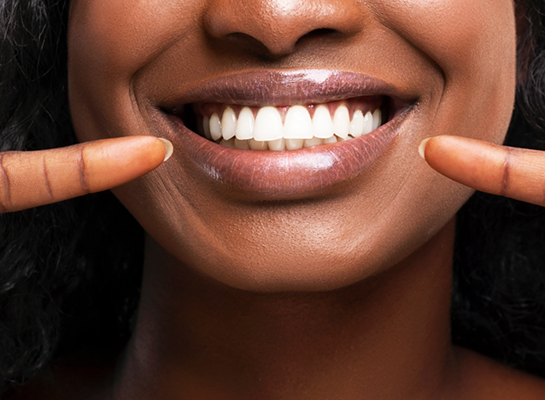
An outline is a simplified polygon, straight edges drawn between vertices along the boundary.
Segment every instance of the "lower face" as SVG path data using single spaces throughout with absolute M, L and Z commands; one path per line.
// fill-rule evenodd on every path
M 515 82 L 515 26 L 512 0 L 438 0 L 299 1 L 191 0 L 162 2 L 123 0 L 71 0 L 68 47 L 69 95 L 74 128 L 80 141 L 132 135 L 152 135 L 169 139 L 175 145 L 173 158 L 153 172 L 113 191 L 149 234 L 185 268 L 189 268 L 233 287 L 257 291 L 326 290 L 349 285 L 394 266 L 432 238 L 455 214 L 472 191 L 437 174 L 418 155 L 417 147 L 422 139 L 447 133 L 502 143 L 513 109 Z

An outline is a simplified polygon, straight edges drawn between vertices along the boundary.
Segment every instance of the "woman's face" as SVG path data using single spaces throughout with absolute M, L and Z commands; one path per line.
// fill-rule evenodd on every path
M 231 286 L 253 290 L 325 290 L 351 284 L 394 265 L 431 238 L 455 215 L 472 191 L 433 172 L 419 156 L 416 148 L 423 138 L 443 134 L 473 137 L 500 143 L 505 135 L 513 108 L 515 81 L 515 26 L 512 0 L 169 0 L 72 0 L 69 27 L 69 93 L 73 122 L 80 141 L 131 135 L 153 135 L 173 141 L 174 157 L 152 173 L 113 191 L 153 238 L 184 265 Z M 360 113 L 365 123 L 377 108 L 382 112 L 382 127 L 353 139 L 283 152 L 233 149 L 204 138 L 204 124 L 217 134 L 216 113 L 227 136 L 237 117 L 241 135 L 278 135 L 278 119 L 284 120 L 284 134 L 300 135 L 311 125 L 313 134 L 327 136 L 330 115 L 337 131 L 361 132 Z M 354 122 L 342 122 L 345 109 Z M 304 141 L 290 140 L 287 145 L 298 147 Z

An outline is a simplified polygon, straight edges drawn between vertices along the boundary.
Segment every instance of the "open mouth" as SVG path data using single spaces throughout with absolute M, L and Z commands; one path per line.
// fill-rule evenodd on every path
M 176 97 L 159 102 L 159 115 L 168 133 L 164 136 L 171 139 L 188 161 L 187 168 L 217 188 L 224 188 L 229 195 L 262 200 L 273 199 L 295 199 L 322 194 L 330 188 L 353 179 L 369 168 L 392 148 L 396 139 L 418 100 L 377 78 L 350 72 L 319 70 L 248 72 L 224 76 L 199 82 Z
M 349 140 L 371 133 L 386 122 L 392 108 L 392 99 L 387 96 L 365 96 L 351 99 L 334 101 L 318 104 L 274 106 L 244 106 L 236 104 L 212 103 L 194 103 L 177 110 L 176 114 L 188 128 L 209 140 L 226 147 L 247 150 L 270 150 L 274 151 L 293 150 Z

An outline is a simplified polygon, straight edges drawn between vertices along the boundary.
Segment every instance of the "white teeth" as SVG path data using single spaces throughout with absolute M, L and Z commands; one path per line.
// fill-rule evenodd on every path
M 243 107 L 239 115 L 238 120 L 236 124 L 236 138 L 241 140 L 248 139 L 252 139 L 254 134 L 254 128 L 255 120 L 252 112 L 249 107 Z
M 231 148 L 234 148 L 234 140 L 228 140 L 222 139 L 220 143 L 220 145 Z
M 283 138 L 283 128 L 280 114 L 276 107 L 267 106 L 260 109 L 257 115 L 254 128 L 254 139 L 260 141 L 271 141 Z
M 267 142 L 263 141 L 257 141 L 253 138 L 248 141 L 249 143 L 250 149 L 255 150 L 268 150 L 268 147 Z
M 370 111 L 366 113 L 364 117 L 364 123 L 363 134 L 365 134 L 369 133 L 373 131 L 373 117 L 371 112 Z
M 350 128 L 349 132 L 351 136 L 355 137 L 359 137 L 363 134 L 364 122 L 364 118 L 363 114 L 361 110 L 358 110 L 354 112 L 352 120 L 350 124 Z
M 249 140 L 240 140 L 236 138 L 234 140 L 234 147 L 238 149 L 246 150 L 250 149 L 249 144 Z
M 377 129 L 381 124 L 382 120 L 381 110 L 378 107 L 373 113 L 373 130 Z
M 285 141 L 285 146 L 287 150 L 295 150 L 300 149 L 303 147 L 305 139 L 290 139 L 286 138 Z
M 268 144 L 269 150 L 276 151 L 281 151 L 285 150 L 285 140 L 282 136 L 281 138 L 274 140 L 268 141 Z
M 340 104 L 336 109 L 332 119 L 328 106 L 319 104 L 316 108 L 312 119 L 307 107 L 299 105 L 289 107 L 283 123 L 279 109 L 271 106 L 266 106 L 259 109 L 255 118 L 251 107 L 241 107 L 238 117 L 232 107 L 226 107 L 220 119 L 215 111 L 209 118 L 204 116 L 202 120 L 202 132 L 205 137 L 228 147 L 240 149 L 263 150 L 271 150 L 276 151 L 301 149 L 327 143 L 333 143 L 359 137 L 375 130 L 382 124 L 382 114 L 379 108 L 363 114 L 362 110 L 355 110 L 350 121 L 348 107 L 344 104 Z
M 324 106 L 321 105 L 316 108 L 314 115 L 313 122 L 313 126 L 314 136 L 318 138 L 328 138 L 333 136 L 333 125 L 330 113 L 328 109 Z
M 221 121 L 221 125 L 222 135 L 225 140 L 229 140 L 235 136 L 235 132 L 237 120 L 236 116 L 233 109 L 228 106 L 223 113 Z
M 306 139 L 304 142 L 304 147 L 312 147 L 318 145 L 323 144 L 323 139 L 315 137 L 311 138 L 313 139 Z
M 299 105 L 297 106 L 290 107 L 286 115 L 284 125 L 284 138 L 288 139 L 309 139 L 313 137 L 313 128 L 311 119 L 307 108 Z
M 205 116 L 203 119 L 203 133 L 205 137 L 206 138 L 210 140 L 211 139 L 210 128 L 209 118 Z
M 348 109 L 345 105 L 340 105 L 336 110 L 334 115 L 333 122 L 333 131 L 338 137 L 345 138 L 348 136 L 350 125 L 350 121 Z
M 210 133 L 213 140 L 215 141 L 219 140 L 222 136 L 221 125 L 221 123 L 217 114 L 215 113 L 214 112 L 210 118 Z

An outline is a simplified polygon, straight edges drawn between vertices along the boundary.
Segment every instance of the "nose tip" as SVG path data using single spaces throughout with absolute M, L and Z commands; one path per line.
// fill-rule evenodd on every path
M 258 52 L 267 52 L 270 56 L 279 57 L 287 55 L 293 52 L 297 44 L 305 38 L 309 39 L 320 37 L 350 36 L 361 30 L 363 23 L 362 12 L 360 2 L 356 0 L 211 0 L 205 13 L 204 25 L 208 35 L 213 38 L 230 44 L 243 42 L 246 48 L 250 47 Z

